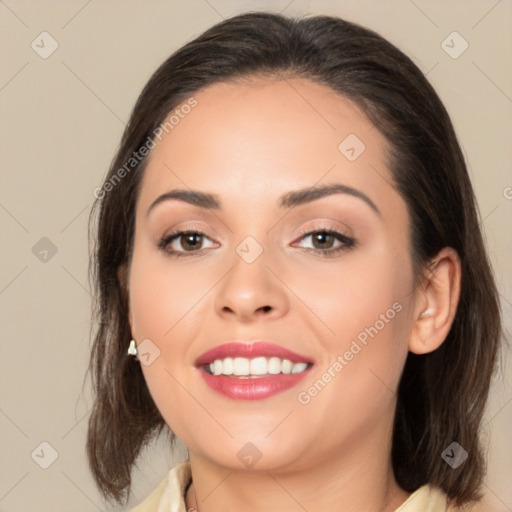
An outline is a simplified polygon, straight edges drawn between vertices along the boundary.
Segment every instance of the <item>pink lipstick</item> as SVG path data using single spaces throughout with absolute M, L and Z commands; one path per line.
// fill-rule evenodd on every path
M 295 386 L 305 377 L 314 363 L 310 357 L 299 354 L 275 344 L 262 341 L 244 343 L 238 342 L 224 344 L 207 351 L 196 360 L 196 365 L 199 369 L 204 380 L 211 389 L 222 395 L 232 399 L 253 400 L 268 398 Z

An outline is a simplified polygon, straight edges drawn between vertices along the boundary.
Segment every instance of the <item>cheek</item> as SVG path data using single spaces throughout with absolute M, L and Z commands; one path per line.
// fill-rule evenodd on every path
M 308 417 L 323 418 L 331 424 L 335 424 L 337 428 L 325 434 L 323 442 L 319 443 L 319 451 L 328 450 L 332 443 L 342 442 L 347 443 L 356 442 L 358 437 L 369 431 L 378 431 L 390 424 L 394 411 L 398 384 L 407 354 L 407 309 L 400 301 L 375 300 L 360 304 L 351 303 L 352 315 L 349 310 L 338 316 L 337 322 L 333 324 L 337 334 L 325 342 L 325 357 L 315 372 L 298 389 L 297 400 L 301 405 L 300 415 L 306 422 Z
M 412 283 L 412 273 L 408 259 L 404 256 L 400 256 L 391 248 L 383 246 L 346 254 L 340 262 L 322 262 L 302 268 L 292 268 L 285 277 L 286 281 L 306 306 L 310 307 L 310 313 L 314 312 L 331 336 L 325 337 L 342 348 L 346 342 L 354 338 L 366 328 L 377 322 L 382 331 L 380 316 L 385 315 L 386 333 L 398 327 L 399 322 L 395 321 L 395 317 L 406 315 L 396 315 L 397 305 L 393 310 L 393 304 L 399 302 L 404 308 L 410 294 Z M 395 324 L 388 328 L 387 323 Z
M 409 262 L 405 257 L 401 259 L 394 256 L 392 251 L 383 252 L 376 257 L 374 252 L 366 257 L 361 252 L 355 258 L 347 257 L 344 264 L 328 270 L 325 266 L 296 280 L 294 289 L 309 299 L 308 303 L 322 321 L 316 332 L 323 332 L 323 357 L 317 371 L 300 389 L 306 393 L 301 402 L 316 402 L 316 406 L 342 415 L 349 411 L 357 411 L 364 417 L 364 408 L 373 415 L 388 409 L 393 401 L 408 350 L 408 335 L 410 324 L 412 273 Z
M 134 336 L 153 339 L 164 347 L 176 332 L 180 330 L 182 321 L 188 317 L 195 315 L 201 300 L 216 283 L 210 272 L 201 265 L 193 268 L 186 264 L 178 264 L 152 249 L 146 249 L 142 247 L 134 252 L 130 273 L 130 309 L 135 328 Z
M 147 248 L 140 244 L 134 251 L 130 271 L 130 310 L 133 324 L 132 333 L 139 344 L 148 338 L 156 348 L 148 347 L 159 355 L 150 358 L 151 364 L 140 364 L 151 395 L 166 422 L 183 441 L 187 442 L 190 437 L 194 438 L 197 425 L 190 422 L 190 417 L 208 419 L 203 409 L 191 398 L 190 391 L 194 387 L 192 367 L 193 363 L 192 349 L 193 342 L 204 327 L 207 307 L 212 307 L 209 295 L 218 279 L 216 269 L 206 266 L 172 262 L 151 248 Z M 216 425 L 212 423 L 211 428 L 215 429 Z

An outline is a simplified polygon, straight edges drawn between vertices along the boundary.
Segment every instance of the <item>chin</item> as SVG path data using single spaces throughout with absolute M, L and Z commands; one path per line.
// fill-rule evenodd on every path
M 252 435 L 248 431 L 245 436 L 236 436 L 232 439 L 227 439 L 228 435 L 224 436 L 224 442 L 219 442 L 214 445 L 210 444 L 204 447 L 204 442 L 198 443 L 194 449 L 194 443 L 188 447 L 191 453 L 198 453 L 201 457 L 209 460 L 212 464 L 223 467 L 231 471 L 244 471 L 257 472 L 264 471 L 277 472 L 285 470 L 297 469 L 304 464 L 304 448 L 313 444 L 307 440 L 293 440 L 288 436 L 286 443 L 282 437 L 276 436 L 274 440 L 260 433 Z

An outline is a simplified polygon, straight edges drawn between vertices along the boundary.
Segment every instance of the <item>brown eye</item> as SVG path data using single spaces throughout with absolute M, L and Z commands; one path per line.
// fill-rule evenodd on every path
M 180 235 L 179 240 L 181 247 L 186 251 L 192 251 L 200 247 L 202 243 L 202 235 L 195 233 L 189 233 Z
M 159 249 L 170 255 L 183 256 L 188 254 L 199 253 L 204 249 L 214 247 L 216 243 L 202 233 L 193 231 L 182 231 L 173 233 L 162 238 L 158 244 Z
M 333 235 L 326 232 L 319 232 L 311 235 L 312 237 L 312 244 L 314 248 L 319 249 L 329 249 L 333 247 L 335 241 L 335 237 Z
M 325 256 L 335 255 L 337 253 L 351 248 L 355 246 L 355 240 L 343 234 L 333 230 L 320 230 L 306 233 L 305 232 L 298 243 L 298 245 L 308 251 L 311 251 L 320 255 Z

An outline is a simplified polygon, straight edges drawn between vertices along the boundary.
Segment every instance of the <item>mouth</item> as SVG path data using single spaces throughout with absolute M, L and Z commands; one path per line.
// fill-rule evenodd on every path
M 238 342 L 221 345 L 205 353 L 197 359 L 196 365 L 206 383 L 211 389 L 227 398 L 245 400 L 254 400 L 268 398 L 291 388 L 298 384 L 310 370 L 314 364 L 311 358 L 296 353 L 274 344 L 261 341 L 257 342 L 243 343 Z

